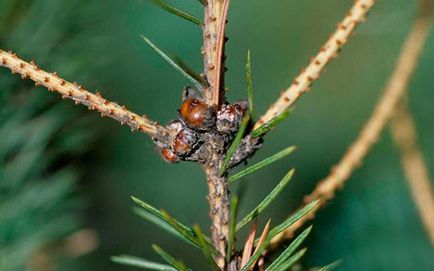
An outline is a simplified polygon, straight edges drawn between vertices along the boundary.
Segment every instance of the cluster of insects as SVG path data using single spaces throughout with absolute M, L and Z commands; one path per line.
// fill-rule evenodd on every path
M 247 101 L 239 101 L 232 104 L 223 104 L 219 110 L 214 106 L 210 106 L 203 102 L 197 92 L 191 88 L 187 87 L 184 91 L 182 105 L 178 111 L 179 113 L 178 119 L 172 121 L 166 126 L 170 130 L 175 131 L 176 136 L 173 137 L 171 144 L 162 148 L 161 153 L 164 159 L 168 162 L 174 163 L 180 160 L 189 161 L 198 161 L 202 163 L 207 162 L 212 150 L 218 153 L 224 154 L 232 140 L 236 134 L 248 109 L 248 105 Z

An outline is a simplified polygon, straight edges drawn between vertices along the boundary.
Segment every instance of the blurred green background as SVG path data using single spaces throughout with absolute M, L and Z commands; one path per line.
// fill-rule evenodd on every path
M 70 61 L 78 64 L 76 71 L 61 73 L 71 80 L 78 80 L 89 89 L 100 90 L 105 97 L 126 105 L 132 110 L 164 123 L 174 118 L 181 101 L 181 90 L 189 83 L 145 45 L 139 35 L 144 34 L 167 52 L 179 56 L 197 70 L 201 70 L 201 32 L 196 26 L 165 12 L 144 0 L 105 1 L 37 0 L 0 0 L 3 9 L 12 3 L 25 10 L 41 10 L 30 18 L 25 11 L 18 20 L 26 20 L 38 34 L 38 43 L 33 45 L 35 32 L 17 27 L 13 19 L 17 14 L 2 14 L 2 29 L 14 28 L 14 33 L 22 33 L 19 40 L 7 43 L 11 31 L 0 31 L 0 48 L 14 50 L 19 55 L 48 64 L 46 68 L 59 71 Z M 85 204 L 79 211 L 81 227 L 96 229 L 100 244 L 93 252 L 78 258 L 56 257 L 55 270 L 133 270 L 109 262 L 109 256 L 121 254 L 130 254 L 156 260 L 150 248 L 150 243 L 157 243 L 197 270 L 204 270 L 204 264 L 198 252 L 133 214 L 130 195 L 137 196 L 157 207 L 166 209 L 183 222 L 198 223 L 205 229 L 209 227 L 205 177 L 197 164 L 184 163 L 170 166 L 162 160 L 149 139 L 95 113 L 89 113 L 38 88 L 28 99 L 34 99 L 36 93 L 63 104 L 70 112 L 80 112 L 79 117 L 90 116 L 88 127 L 97 133 L 84 156 L 77 158 L 82 176 L 74 194 Z M 383 87 L 394 66 L 395 60 L 417 10 L 417 1 L 381 0 L 337 60 L 331 64 L 309 93 L 298 102 L 292 116 L 267 137 L 263 147 L 252 160 L 257 161 L 290 145 L 299 147 L 294 155 L 246 178 L 248 189 L 241 207 L 241 216 L 256 205 L 290 168 L 297 168 L 296 177 L 267 213 L 277 224 L 297 207 L 301 200 L 339 159 L 356 136 L 380 96 Z M 308 239 L 309 252 L 302 262 L 307 266 L 317 266 L 339 259 L 344 260 L 338 270 L 434 270 L 434 252 L 424 232 L 404 179 L 397 152 L 387 130 L 364 163 L 334 200 L 315 218 L 313 234 Z M 342 0 L 295 0 L 247 1 L 232 1 L 229 14 L 227 53 L 227 75 L 228 99 L 232 101 L 246 97 L 244 69 L 247 49 L 251 49 L 255 99 L 258 113 L 265 111 L 317 51 L 353 2 Z M 430 170 L 434 168 L 434 81 L 432 77 L 434 70 L 434 36 L 431 35 L 410 89 L 410 105 L 418 127 L 421 145 Z M 62 52 L 61 61 L 54 61 L 50 50 L 37 54 L 32 53 L 44 48 L 44 39 L 49 41 L 56 34 L 68 36 L 68 50 L 62 49 L 62 39 L 57 41 Z M 201 8 L 197 0 L 171 2 L 201 17 Z M 46 24 L 60 27 L 56 32 L 43 30 Z M 0 80 L 13 77 L 2 71 Z M 264 223 L 268 217 L 262 216 L 259 222 Z

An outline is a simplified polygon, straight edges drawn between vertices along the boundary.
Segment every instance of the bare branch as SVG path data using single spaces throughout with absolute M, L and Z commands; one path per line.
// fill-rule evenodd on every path
M 17 73 L 21 75 L 23 79 L 28 78 L 35 82 L 36 86 L 40 85 L 45 87 L 49 90 L 61 94 L 62 98 L 66 98 L 74 100 L 76 104 L 82 104 L 86 106 L 91 110 L 95 110 L 101 113 L 101 116 L 108 116 L 118 121 L 122 124 L 127 124 L 133 131 L 137 130 L 147 134 L 163 143 L 170 132 L 155 122 L 150 120 L 144 116 L 140 116 L 113 102 L 106 100 L 98 93 L 94 94 L 86 90 L 81 86 L 76 83 L 71 83 L 61 78 L 55 73 L 51 73 L 41 70 L 33 61 L 29 63 L 21 59 L 11 52 L 6 52 L 0 49 L 0 65 L 12 71 L 12 73 Z
M 434 246 L 434 196 L 433 189 L 426 164 L 423 157 L 422 152 L 419 147 L 417 141 L 417 134 L 414 122 L 406 104 L 402 102 L 402 104 L 395 113 L 391 122 L 391 128 L 392 136 L 400 152 L 402 165 L 411 194 L 417 208 L 423 224 L 433 246 Z
M 293 82 L 293 83 L 279 98 L 257 122 L 254 127 L 255 129 L 279 115 L 291 107 L 300 96 L 307 91 L 308 91 L 314 80 L 318 79 L 325 66 L 333 59 L 337 57 L 339 51 L 346 43 L 358 24 L 363 22 L 368 12 L 373 6 L 375 4 L 375 0 L 357 0 L 352 7 L 342 22 L 338 24 L 337 30 L 330 37 L 318 54 L 314 57 L 310 63 Z
M 330 175 L 320 181 L 312 193 L 305 197 L 304 204 L 320 199 L 323 204 L 334 197 L 336 191 L 342 188 L 344 184 L 350 177 L 353 171 L 361 165 L 363 160 L 371 148 L 376 142 L 385 126 L 391 118 L 399 102 L 406 92 L 412 74 L 417 66 L 418 61 L 431 27 L 430 18 L 421 15 L 415 22 L 406 40 L 394 70 L 385 88 L 384 93 L 375 108 L 370 118 L 361 131 L 358 137 L 338 164 L 332 168 Z M 306 221 L 312 218 L 315 213 L 320 208 L 315 208 L 308 217 L 302 219 L 272 240 L 273 247 L 286 238 L 290 238 L 296 230 L 302 226 Z

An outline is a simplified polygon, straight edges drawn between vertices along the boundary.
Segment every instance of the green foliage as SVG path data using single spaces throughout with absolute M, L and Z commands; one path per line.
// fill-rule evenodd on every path
M 297 212 L 282 223 L 276 227 L 271 230 L 263 243 L 256 249 L 254 254 L 250 258 L 246 265 L 240 271 L 247 271 L 252 264 L 258 260 L 262 253 L 267 247 L 272 239 L 280 233 L 289 227 L 300 219 L 312 210 L 318 204 L 318 200 L 309 204 Z M 255 244 L 258 244 L 259 239 L 255 240 Z M 293 260 L 292 258 L 287 261 Z M 286 269 L 280 269 L 283 270 L 288 270 Z
M 239 200 L 238 196 L 234 196 L 231 198 L 230 207 L 230 218 L 229 233 L 228 242 L 227 255 L 226 261 L 229 262 L 233 252 L 234 248 L 235 238 L 236 226 L 236 222 L 238 211 Z
M 329 264 L 318 269 L 318 271 L 329 271 L 333 270 L 338 267 L 341 263 L 341 260 L 337 260 L 339 261 L 335 261 Z
M 198 0 L 202 5 L 206 6 L 207 4 L 207 0 Z
M 3 68 L 0 72 L 0 201 L 0 270 L 27 270 L 31 259 L 35 252 L 75 231 L 81 227 L 78 213 L 84 201 L 75 195 L 76 186 L 83 170 L 77 162 L 89 149 L 96 136 L 97 129 L 88 129 L 92 121 L 70 104 L 58 103 L 58 98 L 14 76 L 10 76 Z M 77 19 L 72 10 L 86 14 L 92 5 L 84 5 L 75 0 L 70 1 L 36 0 L 34 1 L 2 1 L 0 5 L 0 48 L 13 48 L 21 55 L 37 59 L 41 65 L 52 67 L 78 80 L 88 78 L 91 70 L 87 73 L 79 73 L 79 69 L 83 66 L 84 57 L 88 57 L 84 52 L 80 53 L 74 43 L 75 39 L 85 39 L 93 41 L 82 31 L 88 28 L 88 23 Z M 72 52 L 75 56 L 75 61 L 63 62 Z
M 304 256 L 307 250 L 307 248 L 304 248 L 296 253 L 292 256 L 285 262 L 281 265 L 281 269 L 277 269 L 280 270 L 287 270 L 294 265 L 297 261 Z
M 293 215 L 274 228 L 270 231 L 270 236 L 275 236 L 283 231 L 292 225 L 307 214 L 312 210 L 318 206 L 319 200 L 310 203 L 306 205 L 306 206 L 299 210 Z M 255 240 L 255 243 L 258 243 L 259 240 Z
M 180 9 L 170 4 L 165 1 L 161 0 L 149 0 L 151 1 L 158 6 L 167 11 L 175 15 L 193 23 L 197 25 L 201 25 L 202 24 L 201 21 L 191 14 Z
M 293 169 L 291 170 L 290 170 L 278 184 L 265 198 L 263 201 L 248 214 L 238 223 L 236 227 L 236 231 L 238 231 L 254 219 L 268 207 L 274 200 L 283 190 L 292 178 L 294 174 L 295 170 Z
M 177 270 L 180 271 L 187 271 L 191 269 L 187 268 L 183 262 L 179 261 L 174 258 L 168 253 L 164 250 L 158 246 L 154 244 L 152 246 L 155 252 L 163 258 L 163 259 Z
M 278 124 L 287 118 L 292 111 L 292 109 L 290 108 L 272 119 L 251 132 L 251 135 L 253 138 L 257 138 L 262 136 L 267 133 L 271 130 L 274 129 L 277 125 Z
M 197 237 L 201 244 L 202 250 L 204 255 L 210 264 L 210 268 L 211 267 L 213 271 L 218 271 L 220 270 L 213 258 L 213 253 L 209 248 L 207 245 L 207 243 L 204 235 L 199 225 L 195 225 L 193 228 Z
M 238 146 L 243 138 L 245 132 L 250 120 L 250 114 L 246 114 L 243 119 L 240 127 L 235 137 L 226 153 L 225 160 L 224 158 L 223 164 L 220 170 L 220 174 L 222 174 L 226 171 L 229 164 L 233 155 L 234 155 L 237 150 Z
M 267 271 L 273 271 L 288 270 L 284 268 L 283 268 L 289 260 L 291 256 L 295 251 L 307 237 L 311 231 L 312 227 L 312 226 L 303 231 L 300 235 L 298 235 L 296 239 L 292 241 L 290 245 L 286 248 L 278 258 L 274 260 L 272 264 L 267 268 Z
M 173 59 L 180 68 L 182 69 L 197 81 L 201 84 L 201 87 L 209 87 L 209 83 L 199 74 L 195 71 L 185 62 L 180 58 L 178 56 L 174 56 Z
M 203 86 L 204 82 L 203 80 L 199 80 L 195 77 L 198 77 L 189 73 L 189 70 L 185 69 L 184 68 L 183 66 L 179 65 L 177 61 L 174 60 L 170 57 L 164 52 L 160 49 L 146 37 L 142 35 L 143 36 L 141 36 L 146 43 L 148 45 L 160 56 L 170 65 L 179 72 L 199 89 L 202 89 L 204 85 Z
M 147 260 L 132 256 L 126 255 L 123 255 L 119 256 L 115 256 L 111 257 L 112 261 L 119 264 L 137 267 L 149 270 L 164 271 L 174 271 L 178 270 L 176 269 L 171 266 L 153 262 Z
M 146 203 L 136 198 L 132 197 L 135 202 L 144 209 L 145 213 L 138 212 L 139 215 L 161 227 L 190 244 L 199 248 L 203 253 L 209 262 L 212 270 L 219 270 L 211 255 L 216 253 L 210 243 L 209 237 L 204 236 L 198 224 L 192 229 L 182 224 L 167 214 L 167 212 L 158 210 Z M 231 201 L 231 212 L 229 241 L 227 262 L 231 259 L 233 246 L 235 237 L 235 230 L 240 228 L 249 222 L 266 208 L 270 203 L 285 186 L 293 176 L 294 170 L 291 170 L 263 202 L 248 215 L 235 227 L 236 216 L 238 205 L 238 199 L 235 195 Z M 134 257 L 128 256 L 111 257 L 113 261 L 118 263 L 157 270 L 169 270 L 170 266 L 177 270 L 190 270 L 181 262 L 176 260 L 160 247 L 153 245 L 154 251 L 161 256 L 171 266 L 163 265 Z M 315 201 L 302 208 L 283 222 L 271 230 L 269 232 L 264 241 L 255 251 L 243 270 L 246 270 L 258 260 L 264 250 L 273 238 L 299 220 L 317 206 L 318 201 Z M 311 226 L 297 237 L 283 253 L 276 260 L 271 266 L 275 270 L 287 270 L 278 268 L 281 266 L 290 266 L 288 263 L 292 264 L 304 254 L 304 251 L 292 255 L 295 250 L 305 239 L 311 230 Z M 255 244 L 258 245 L 259 240 L 255 240 Z
M 244 177 L 273 163 L 287 156 L 293 152 L 296 148 L 295 146 L 291 146 L 255 164 L 229 177 L 229 182 L 232 183 Z
M 254 104 L 253 87 L 252 78 L 251 63 L 250 50 L 248 50 L 247 56 L 246 73 L 247 89 L 249 105 L 249 109 L 252 121 L 254 118 Z
M 152 222 L 171 233 L 182 240 L 196 247 L 210 250 L 214 252 L 213 248 L 209 241 L 209 237 L 203 237 L 206 242 L 202 242 L 196 234 L 193 229 L 183 224 L 172 217 L 166 211 L 162 210 L 161 211 L 135 197 L 131 197 L 133 201 L 141 207 L 146 213 L 145 215 L 141 214 L 142 217 Z M 202 243 L 206 243 L 206 247 L 203 247 Z

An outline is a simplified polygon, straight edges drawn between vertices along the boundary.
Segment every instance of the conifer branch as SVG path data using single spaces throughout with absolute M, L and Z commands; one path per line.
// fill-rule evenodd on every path
M 400 153 L 401 158 L 401 162 L 407 182 L 409 186 L 413 200 L 414 201 L 420 216 L 423 225 L 430 239 L 433 246 L 434 246 L 434 196 L 432 184 L 427 167 L 422 152 L 417 143 L 417 134 L 415 124 L 407 105 L 403 101 L 392 117 L 391 126 L 392 137 Z
M 337 30 L 330 37 L 318 54 L 314 57 L 310 63 L 297 77 L 292 84 L 279 98 L 257 122 L 254 127 L 255 129 L 289 109 L 302 94 L 308 91 L 314 81 L 317 80 L 327 64 L 332 60 L 337 57 L 340 50 L 346 43 L 358 24 L 363 22 L 368 12 L 373 6 L 375 4 L 375 0 L 357 0 L 352 7 L 342 22 L 338 24 Z
M 376 106 L 371 116 L 361 131 L 358 137 L 348 150 L 337 165 L 333 167 L 330 174 L 326 178 L 319 182 L 313 192 L 304 198 L 304 205 L 316 200 L 321 200 L 319 205 L 310 212 L 310 215 L 303 218 L 286 230 L 272 241 L 272 248 L 287 238 L 291 238 L 294 232 L 308 221 L 314 217 L 314 215 L 325 202 L 333 198 L 337 190 L 341 189 L 345 183 L 350 177 L 354 170 L 359 167 L 372 147 L 377 141 L 386 125 L 390 120 L 400 101 L 406 93 L 411 77 L 417 66 L 418 61 L 423 49 L 431 27 L 430 17 L 425 13 L 421 13 L 414 23 L 408 35 L 398 59 L 394 70 L 386 86 L 383 94 Z
M 0 65 L 12 71 L 10 72 L 20 74 L 23 79 L 27 78 L 35 82 L 36 87 L 40 85 L 46 87 L 49 91 L 56 92 L 61 95 L 63 99 L 67 98 L 73 100 L 77 104 L 82 104 L 88 107 L 89 110 L 95 110 L 101 113 L 101 116 L 107 116 L 131 127 L 132 131 L 139 131 L 147 134 L 164 145 L 171 133 L 168 130 L 157 123 L 148 119 L 146 116 L 141 116 L 128 110 L 125 106 L 121 106 L 116 103 L 107 100 L 98 93 L 94 94 L 86 90 L 77 83 L 71 83 L 59 77 L 57 73 L 49 73 L 39 68 L 33 61 L 29 63 L 21 59 L 15 54 L 11 52 L 6 52 L 0 49 Z

